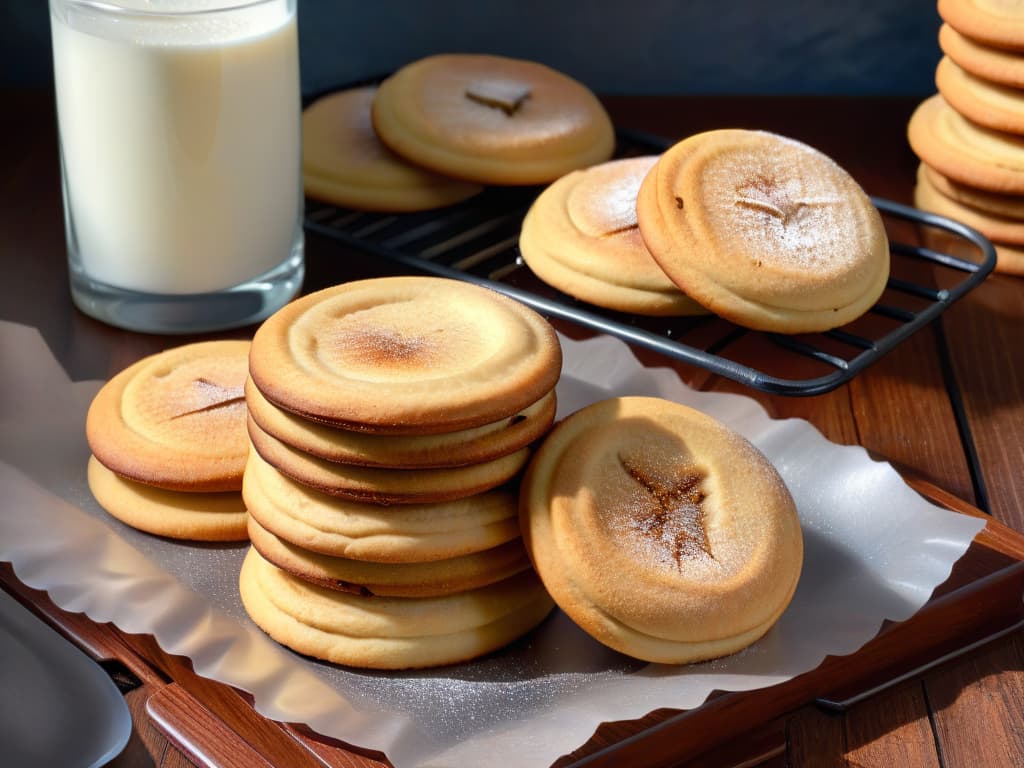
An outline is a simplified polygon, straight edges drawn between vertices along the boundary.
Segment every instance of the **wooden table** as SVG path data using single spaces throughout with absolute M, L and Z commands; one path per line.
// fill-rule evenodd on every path
M 994 275 L 944 315 L 850 383 L 824 395 L 805 398 L 771 397 L 682 365 L 676 366 L 685 381 L 700 388 L 746 392 L 761 401 L 775 417 L 805 417 L 835 443 L 858 444 L 894 463 L 929 496 L 962 511 L 974 505 L 992 517 L 974 560 L 956 571 L 960 582 L 949 588 L 958 607 L 937 610 L 911 632 L 890 633 L 903 648 L 934 645 L 909 661 L 922 663 L 1020 619 L 1022 540 L 1014 531 L 1024 531 L 1024 315 L 1024 280 Z M 828 711 L 804 693 L 715 698 L 691 727 L 657 735 L 607 764 L 633 764 L 640 761 L 702 765 L 970 767 L 1024 765 L 1024 634 L 1014 629 L 996 640 L 891 685 L 839 712 Z M 186 660 L 164 654 L 150 637 L 129 635 L 56 609 L 45 596 L 20 584 L 8 567 L 0 566 L 0 584 L 29 604 L 98 658 L 119 660 L 111 668 L 124 685 L 135 724 L 133 738 L 115 766 L 260 765 L 376 765 L 380 759 L 260 718 L 238 692 L 195 676 Z M 37 327 L 73 379 L 104 379 L 136 359 L 168 345 L 169 339 L 117 331 L 83 316 L 71 307 L 68 291 L 52 93 L 4 91 L 5 119 L 0 127 L 0 252 L 5 278 L 0 283 L 0 318 Z M 714 127 L 760 127 L 807 141 L 835 158 L 872 194 L 909 204 L 916 164 L 904 138 L 905 124 L 918 99 L 609 97 L 605 100 L 616 124 L 673 139 Z M 397 271 L 314 235 L 308 239 L 308 290 L 336 282 L 339 258 L 351 278 Z M 849 683 L 841 698 L 899 674 L 886 667 L 894 646 L 881 645 L 857 658 L 863 669 L 833 665 Z M 605 726 L 581 755 L 618 740 L 636 725 Z M 671 722 L 675 713 L 658 713 L 646 723 Z M 979 459 L 973 473 L 967 443 L 972 441 Z M 950 635 L 945 644 L 928 642 L 933 633 Z M 643 353 L 645 363 L 665 364 L 655 354 Z

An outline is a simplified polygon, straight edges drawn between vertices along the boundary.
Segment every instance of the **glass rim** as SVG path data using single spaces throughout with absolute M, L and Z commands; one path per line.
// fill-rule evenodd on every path
M 224 0 L 224 4 L 216 7 L 186 10 L 155 10 L 125 7 L 114 0 L 50 0 L 50 5 L 60 5 L 91 10 L 101 14 L 122 17 L 129 16 L 154 19 L 165 18 L 182 18 L 221 14 L 279 2 L 289 2 L 293 0 Z

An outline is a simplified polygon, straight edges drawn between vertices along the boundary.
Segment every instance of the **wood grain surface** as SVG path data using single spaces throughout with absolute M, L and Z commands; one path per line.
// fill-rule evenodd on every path
M 683 380 L 695 387 L 755 396 L 773 416 L 806 418 L 835 443 L 863 445 L 872 455 L 892 461 L 924 494 L 954 509 L 991 513 L 991 524 L 923 612 L 906 624 L 889 626 L 877 640 L 851 658 L 831 660 L 790 687 L 715 697 L 693 713 L 659 711 L 640 722 L 604 724 L 591 742 L 560 761 L 561 765 L 822 766 L 899 766 L 903 768 L 964 768 L 1024 765 L 1024 635 L 1017 629 L 957 657 L 944 656 L 1019 622 L 1024 575 L 1024 435 L 1024 280 L 995 274 L 933 323 L 842 388 L 810 398 L 768 396 L 679 363 L 673 365 Z M 135 683 L 125 695 L 136 726 L 130 742 L 113 766 L 383 766 L 386 759 L 310 733 L 300 725 L 274 723 L 259 716 L 242 693 L 196 676 L 187 660 L 164 653 L 149 636 L 127 634 L 56 609 L 45 596 L 22 585 L 7 567 L 0 567 L 0 585 L 34 608 L 98 659 L 117 659 Z M 142 356 L 168 346 L 206 337 L 161 337 L 117 331 L 80 314 L 71 305 L 68 290 L 52 92 L 4 90 L 0 186 L 0 318 L 36 326 L 73 379 L 105 378 Z M 910 203 L 916 162 L 905 141 L 905 125 L 919 98 L 618 97 L 604 99 L 617 125 L 673 139 L 718 126 L 768 129 L 808 142 L 835 158 L 873 195 Z M 307 240 L 307 291 L 347 279 L 399 273 L 398 269 L 311 234 Z M 637 351 L 645 365 L 667 365 L 656 353 Z M 248 337 L 252 328 L 222 335 Z

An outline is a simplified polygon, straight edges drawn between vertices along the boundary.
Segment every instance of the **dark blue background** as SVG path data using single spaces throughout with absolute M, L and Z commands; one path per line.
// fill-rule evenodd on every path
M 376 3 L 333 0 L 298 0 L 303 88 L 305 93 L 390 71 L 413 59 L 435 52 L 466 51 L 502 54 L 538 60 L 577 77 L 599 93 L 732 94 L 851 94 L 922 95 L 934 92 L 933 73 L 940 54 L 936 40 L 939 21 L 934 0 L 828 0 L 700 1 L 640 0 L 502 0 L 380 0 Z M 52 76 L 47 0 L 0 0 L 0 85 L 46 86 Z

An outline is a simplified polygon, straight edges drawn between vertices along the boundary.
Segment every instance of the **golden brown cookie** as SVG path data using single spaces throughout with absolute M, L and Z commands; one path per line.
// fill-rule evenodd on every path
M 374 85 L 335 92 L 319 98 L 305 109 L 302 117 L 303 177 L 306 196 L 337 205 L 360 210 L 404 212 L 426 210 L 457 203 L 482 191 L 482 186 L 449 178 L 410 164 L 386 148 L 375 135 L 370 116 L 370 109 L 376 90 Z
M 1024 252 L 1020 240 L 1024 222 L 1018 219 L 1007 218 L 973 208 L 956 200 L 948 198 L 931 184 L 926 174 L 920 174 L 914 192 L 914 203 L 916 207 L 958 221 L 979 231 L 991 241 L 995 248 L 997 258 L 995 271 L 1007 274 L 1024 275 Z M 925 232 L 925 245 L 941 252 L 948 251 L 950 242 L 940 232 Z M 1005 236 L 1006 240 L 999 239 Z
M 493 291 L 456 280 L 428 277 L 393 277 L 351 282 L 310 294 L 287 305 L 264 322 L 254 335 L 249 374 L 264 397 L 281 409 L 349 429 L 381 434 L 435 434 L 477 427 L 514 416 L 552 391 L 561 371 L 561 349 L 552 327 L 533 310 Z
M 939 41 L 942 51 L 963 69 L 979 78 L 1003 85 L 1016 88 L 1024 88 L 1024 53 L 984 45 L 961 34 L 948 24 L 943 24 L 939 31 Z
M 546 184 L 570 171 L 610 159 L 616 142 L 610 118 L 593 93 L 580 83 L 539 63 L 490 55 L 448 54 L 427 57 L 401 68 L 381 84 L 372 106 L 373 129 L 388 147 L 410 161 L 443 174 L 484 184 Z
M 456 467 L 421 469 L 400 469 L 359 466 L 326 461 L 297 450 L 264 432 L 250 419 L 248 426 L 252 446 L 265 462 L 296 481 L 324 493 L 356 501 L 380 504 L 418 504 L 448 501 L 475 495 L 498 487 L 515 478 L 527 463 L 530 453 L 528 447 L 486 462 Z
M 356 502 L 324 494 L 287 478 L 265 462 L 253 450 L 245 474 L 243 494 L 250 515 L 269 531 L 308 550 L 350 559 L 386 563 L 422 562 L 454 558 L 496 547 L 520 537 L 515 494 L 507 490 L 497 490 L 445 503 L 389 506 Z
M 237 491 L 212 493 L 171 491 L 139 483 L 120 477 L 102 465 L 94 456 L 89 459 L 87 475 L 89 487 L 96 500 L 109 514 L 134 528 L 157 535 L 178 539 L 200 541 L 243 541 L 247 539 L 246 510 L 241 496 Z
M 606 645 L 636 658 L 663 663 L 686 663 L 735 653 L 763 636 L 784 612 L 796 588 L 802 565 L 802 535 L 793 500 L 776 470 L 755 447 L 720 423 L 690 408 L 658 398 L 628 397 L 597 402 L 563 420 L 542 444 L 524 479 L 521 496 L 521 523 L 526 547 L 543 582 L 557 604 L 587 632 Z
M 947 56 L 941 59 L 936 70 L 936 84 L 940 93 L 949 105 L 966 118 L 977 124 L 995 130 L 1018 134 L 1024 133 L 1024 93 L 1017 89 L 986 81 L 971 74 L 961 68 Z
M 970 186 L 1003 194 L 1024 195 L 1024 138 L 989 129 L 971 122 L 949 106 L 939 93 L 919 104 L 908 124 L 908 138 L 912 149 L 921 160 L 949 178 Z
M 679 290 L 652 258 L 641 237 L 636 220 L 636 195 L 643 177 L 657 160 L 657 155 L 611 161 L 565 175 L 544 190 L 530 208 L 524 220 L 518 245 L 524 262 L 545 282 L 578 299 L 617 311 L 658 316 L 703 314 L 707 311 Z
M 530 568 L 530 563 L 520 538 L 494 548 L 450 559 L 415 563 L 378 563 L 348 559 L 310 551 L 284 540 L 263 528 L 254 518 L 249 517 L 248 532 L 252 544 L 264 559 L 297 578 L 328 588 L 357 594 L 396 597 L 432 597 L 453 594 L 493 584 Z
M 91 451 L 103 465 L 124 478 L 170 490 L 212 492 L 240 490 L 248 450 L 244 389 L 249 347 L 248 341 L 212 341 L 180 346 L 146 358 L 120 372 L 104 385 L 92 402 L 87 415 L 86 432 Z
M 701 133 L 681 141 L 665 152 L 643 181 L 637 201 L 637 215 L 641 234 L 656 262 L 685 293 L 715 313 L 745 327 L 787 333 L 822 331 L 842 325 L 865 313 L 884 291 L 889 271 L 889 247 L 881 217 L 859 185 L 830 158 L 805 144 L 767 132 L 727 129 Z
M 969 207 L 1000 216 L 1019 219 L 1024 219 L 1024 195 L 1005 195 L 984 190 L 960 183 L 943 175 L 933 168 L 922 163 L 919 168 L 919 176 L 924 175 L 931 186 L 946 197 Z
M 1017 3 L 1004 0 L 939 0 L 937 5 L 938 13 L 945 22 L 964 36 L 986 45 L 1013 50 L 1024 50 L 1024 18 Z
M 1024 248 L 1017 247 L 1005 244 L 996 243 L 994 244 L 997 255 L 997 261 L 995 270 L 1002 273 L 1019 276 L 1024 276 Z
M 915 206 L 923 210 L 931 211 L 963 223 L 977 230 L 990 240 L 1011 245 L 1024 245 L 1024 220 L 996 215 L 970 206 L 949 198 L 940 192 L 931 182 L 927 174 L 919 169 L 914 199 Z
M 366 668 L 385 669 L 419 668 L 457 663 L 492 652 L 532 630 L 554 607 L 532 569 L 487 587 L 447 596 L 428 598 L 370 597 L 331 590 L 295 578 L 267 562 L 252 548 L 242 564 L 239 586 L 243 605 L 254 622 L 277 641 L 302 654 L 340 664 Z
M 246 395 L 249 414 L 262 431 L 299 450 L 325 460 L 357 465 L 396 468 L 429 468 L 458 466 L 492 460 L 525 447 L 541 437 L 551 427 L 556 411 L 556 396 L 553 390 L 518 413 L 497 422 L 470 429 L 432 435 L 378 435 L 341 429 L 309 420 L 278 408 L 266 400 L 249 379 L 246 383 Z

